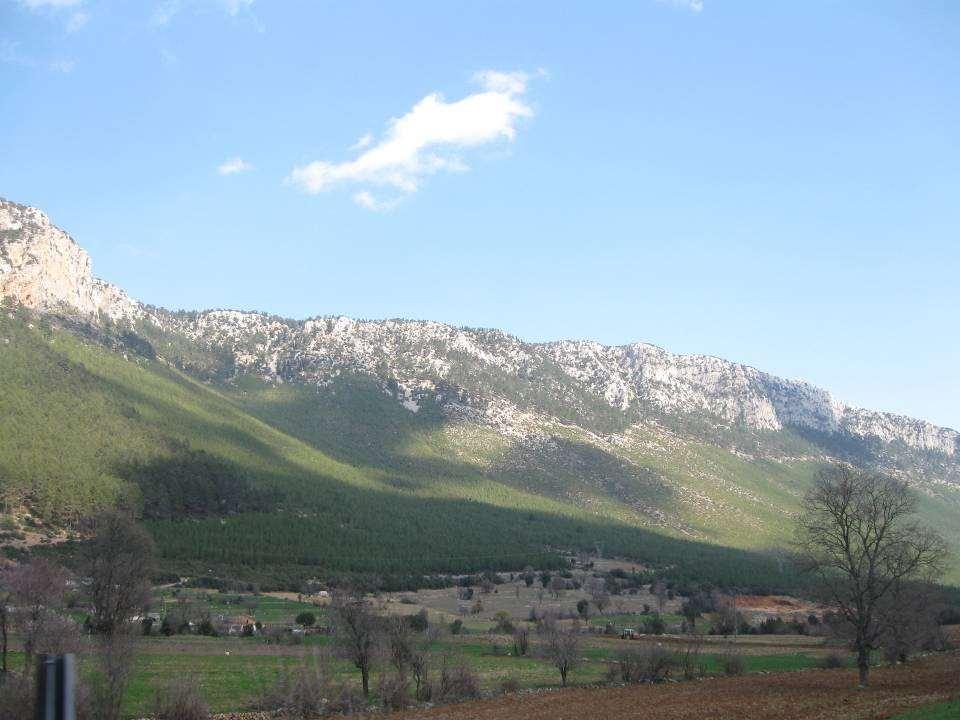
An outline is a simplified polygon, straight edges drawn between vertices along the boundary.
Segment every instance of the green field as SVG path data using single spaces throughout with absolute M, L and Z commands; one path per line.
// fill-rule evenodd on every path
M 158 689 L 189 676 L 197 682 L 214 712 L 227 712 L 248 709 L 254 706 L 259 693 L 271 686 L 281 672 L 314 663 L 312 654 L 330 644 L 330 638 L 313 636 L 305 646 L 266 645 L 256 638 L 207 638 L 190 636 L 145 640 L 136 661 L 136 670 L 125 699 L 125 715 L 138 718 L 149 711 Z M 510 639 L 504 637 L 479 640 L 468 638 L 439 641 L 431 648 L 438 654 L 461 659 L 479 676 L 484 693 L 496 693 L 504 680 L 516 681 L 520 688 L 553 687 L 559 685 L 559 675 L 549 661 L 535 656 L 517 657 L 510 655 Z M 609 662 L 615 660 L 615 648 L 587 645 L 584 650 L 585 661 L 571 675 L 572 684 L 590 685 L 603 681 Z M 743 655 L 747 672 L 772 672 L 804 669 L 816 666 L 816 657 L 808 654 Z M 335 681 L 359 684 L 357 673 L 347 662 L 330 658 L 328 653 L 324 666 L 331 669 Z M 722 671 L 717 654 L 705 653 L 702 658 L 707 673 L 718 674 Z M 13 668 L 22 663 L 22 655 L 16 651 L 11 657 Z M 382 668 L 373 674 L 373 688 Z
M 955 700 L 926 706 L 898 715 L 890 720 L 955 720 L 960 717 L 960 700 Z

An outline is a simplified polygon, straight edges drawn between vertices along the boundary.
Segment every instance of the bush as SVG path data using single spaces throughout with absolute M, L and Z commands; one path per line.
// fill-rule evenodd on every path
M 496 613 L 494 617 L 495 626 L 493 630 L 494 632 L 504 634 L 512 634 L 515 629 L 509 612 L 502 610 Z
M 451 667 L 445 663 L 441 669 L 439 683 L 435 695 L 436 699 L 443 702 L 476 698 L 480 696 L 480 687 L 479 680 L 475 673 L 463 663 L 459 663 Z
M 411 630 L 422 633 L 427 631 L 429 627 L 429 623 L 428 614 L 426 609 L 422 609 L 417 613 L 409 617 L 409 623 Z
M 666 627 L 664 622 L 660 615 L 656 614 L 652 618 L 648 619 L 643 622 L 642 629 L 645 634 L 659 635 L 664 634 Z
M 729 652 L 722 654 L 719 658 L 720 666 L 725 675 L 732 676 L 736 676 L 743 675 L 746 670 L 746 665 L 744 659 L 738 654 L 734 652 Z
M 154 700 L 153 717 L 157 720 L 207 720 L 210 716 L 210 710 L 197 685 L 187 678 L 178 682 L 174 682 L 158 691 Z
M 34 698 L 32 685 L 29 680 L 18 675 L 8 674 L 7 678 L 0 682 L 0 720 L 25 720 L 33 717 L 34 709 Z
M 316 618 L 315 614 L 309 611 L 305 611 L 298 614 L 295 619 L 296 624 L 306 627 L 312 627 L 316 622 Z
M 462 632 L 463 624 L 462 620 L 456 619 L 451 623 L 449 628 L 452 635 L 458 635 Z
M 660 647 L 652 646 L 622 651 L 618 656 L 617 665 L 621 682 L 630 683 L 650 682 L 654 683 L 666 681 L 670 676 L 672 672 L 680 663 L 676 654 Z
M 689 643 L 678 653 L 678 660 L 684 679 L 689 680 L 705 676 L 706 672 L 706 667 L 702 657 L 702 648 L 699 642 Z
M 582 599 L 577 602 L 576 608 L 579 615 L 585 619 L 589 617 L 589 603 L 586 599 Z
M 847 665 L 847 661 L 843 654 L 834 651 L 820 659 L 819 664 L 818 662 L 819 667 L 826 669 L 836 669 L 845 667 Z
M 383 708 L 389 710 L 402 710 L 410 704 L 410 688 L 409 683 L 406 679 L 396 675 L 382 675 L 379 681 L 378 688 L 378 696 Z
M 522 626 L 516 628 L 513 634 L 513 641 L 514 639 L 513 649 L 514 655 L 521 656 L 527 655 L 529 648 L 529 637 L 530 633 L 529 628 Z
M 271 687 L 266 690 L 261 696 L 259 704 L 262 710 L 276 711 L 280 717 L 303 719 L 317 718 L 331 710 L 329 698 L 333 695 L 321 669 L 317 666 L 305 665 L 299 668 L 282 672 Z
M 500 687 L 502 694 L 510 694 L 518 692 L 520 688 L 520 682 L 514 678 L 507 678 L 501 681 Z

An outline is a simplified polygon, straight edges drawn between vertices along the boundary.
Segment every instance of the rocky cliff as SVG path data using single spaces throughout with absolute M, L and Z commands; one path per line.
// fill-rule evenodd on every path
M 495 330 L 466 329 L 433 322 L 400 320 L 362 321 L 341 317 L 321 317 L 298 322 L 262 314 L 223 310 L 178 314 L 139 305 L 118 288 L 92 277 L 89 255 L 39 210 L 0 200 L 0 296 L 38 312 L 72 314 L 96 325 L 105 319 L 134 326 L 155 343 L 160 354 L 177 355 L 170 347 L 187 342 L 212 356 L 226 374 L 251 373 L 272 381 L 299 381 L 323 385 L 344 373 L 361 374 L 375 379 L 407 409 L 416 413 L 425 399 L 437 404 L 451 417 L 469 416 L 513 437 L 528 435 L 532 425 L 554 422 L 575 425 L 587 432 L 607 435 L 623 433 L 633 424 L 673 417 L 695 417 L 763 434 L 793 429 L 843 441 L 864 441 L 868 452 L 888 457 L 903 449 L 936 457 L 953 469 L 945 474 L 955 478 L 960 455 L 960 433 L 916 419 L 848 406 L 808 383 L 781 379 L 750 367 L 713 357 L 677 355 L 645 343 L 611 347 L 584 340 L 533 344 Z
M 28 308 L 43 312 L 66 312 L 97 321 L 103 316 L 115 320 L 133 320 L 140 315 L 139 305 L 118 288 L 92 276 L 89 255 L 66 233 L 52 224 L 47 216 L 38 209 L 19 205 L 0 198 L 0 296 Z

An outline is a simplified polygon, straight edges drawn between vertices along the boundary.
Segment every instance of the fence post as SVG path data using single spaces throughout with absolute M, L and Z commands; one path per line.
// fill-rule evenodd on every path
M 75 659 L 73 653 L 64 655 L 42 655 L 38 663 L 36 704 L 35 715 L 36 720 L 75 720 L 75 705 L 74 701 L 75 685 Z

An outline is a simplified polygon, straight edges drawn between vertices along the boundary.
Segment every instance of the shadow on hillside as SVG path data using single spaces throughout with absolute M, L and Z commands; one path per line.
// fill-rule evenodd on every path
M 197 567 L 219 563 L 222 569 L 263 582 L 272 577 L 332 575 L 347 573 L 402 575 L 477 572 L 487 570 L 516 571 L 525 566 L 558 567 L 558 554 L 594 550 L 600 545 L 605 556 L 626 557 L 666 572 L 675 582 L 707 582 L 719 585 L 757 588 L 765 591 L 786 590 L 799 584 L 795 575 L 767 555 L 671 537 L 625 524 L 577 514 L 564 515 L 533 509 L 521 509 L 468 500 L 417 497 L 406 493 L 325 483 L 317 486 L 318 509 L 308 513 L 289 508 L 272 513 L 249 513 L 226 518 L 148 522 L 168 563 Z
M 454 442 L 441 434 L 446 427 L 462 428 L 465 434 L 487 432 L 465 423 L 459 424 L 446 418 L 430 400 L 415 414 L 404 408 L 396 398 L 386 395 L 376 383 L 359 377 L 321 392 L 307 385 L 287 385 L 282 390 L 264 389 L 269 401 L 255 395 L 232 395 L 241 407 L 272 426 L 347 464 L 380 469 L 386 474 L 386 483 L 399 489 L 414 490 L 441 481 L 474 481 L 481 476 L 529 492 L 568 502 L 603 496 L 626 506 L 646 518 L 656 518 L 660 512 L 669 515 L 676 512 L 673 488 L 654 470 L 631 463 L 595 445 L 555 435 L 541 441 L 513 443 L 501 448 L 482 446 L 490 465 L 482 467 L 455 457 Z

